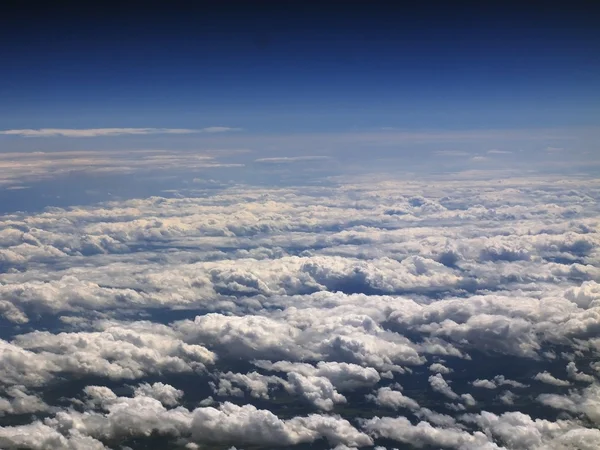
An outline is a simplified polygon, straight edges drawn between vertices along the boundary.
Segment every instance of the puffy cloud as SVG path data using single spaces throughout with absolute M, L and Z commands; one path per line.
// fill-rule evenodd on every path
M 242 386 L 249 391 L 251 396 L 257 398 L 269 399 L 269 390 L 271 386 L 285 385 L 285 380 L 274 376 L 267 376 L 254 372 L 246 374 L 229 372 L 221 374 L 220 373 L 218 387 L 215 387 L 215 393 L 224 396 L 239 396 L 243 395 L 243 391 L 234 385 Z
M 184 392 L 169 385 L 161 382 L 157 382 L 152 384 L 144 383 L 141 384 L 136 387 L 134 392 L 136 396 L 144 396 L 153 398 L 161 402 L 165 406 L 177 406 L 184 394 Z
M 317 407 L 327 411 L 332 410 L 336 403 L 346 403 L 346 398 L 337 392 L 329 379 L 324 377 L 310 376 L 305 376 L 291 371 L 288 375 L 288 381 L 291 391 L 300 394 Z
M 514 380 L 507 379 L 502 375 L 496 375 L 492 380 L 482 379 L 477 379 L 472 382 L 472 385 L 475 387 L 489 389 L 495 389 L 498 387 L 506 385 L 510 386 L 514 388 L 525 388 L 529 386 Z
M 338 186 L 280 187 L 221 186 L 210 193 L 197 183 L 194 192 L 176 192 L 172 198 L 153 197 L 66 208 L 50 208 L 38 213 L 11 213 L 0 218 L 0 311 L 4 340 L 0 342 L 0 408 L 7 415 L 26 411 L 46 420 L 0 432 L 1 448 L 92 448 L 99 445 L 131 445 L 127 440 L 157 435 L 180 446 L 289 446 L 327 440 L 330 447 L 349 448 L 382 444 L 378 439 L 392 439 L 408 445 L 468 449 L 491 448 L 597 448 L 596 405 L 595 359 L 600 353 L 600 312 L 597 295 L 600 260 L 600 184 L 595 180 L 531 178 L 502 180 L 417 181 L 330 180 Z M 162 161 L 169 167 L 217 165 L 213 157 L 142 152 L 126 156 L 65 154 L 49 157 L 0 156 L 0 167 L 34 165 L 40 173 L 88 164 L 96 168 L 152 168 Z M 536 380 L 562 387 L 571 385 L 550 375 L 562 357 L 572 383 L 587 382 L 583 391 L 541 394 L 536 412 L 548 416 L 549 407 L 563 411 L 555 421 L 501 412 L 521 408 L 513 391 L 526 398 L 531 394 L 522 380 L 538 372 Z M 73 377 L 94 379 L 70 409 L 51 399 Z M 311 414 L 288 408 L 278 417 L 282 396 L 308 411 L 316 408 L 328 413 Z M 370 409 L 405 411 L 410 418 L 374 417 Z M 198 374 L 214 391 L 197 393 Z M 132 384 L 133 397 L 120 397 L 125 383 Z M 448 403 L 433 401 L 431 390 L 444 396 Z M 470 381 L 478 389 L 472 395 L 464 391 Z M 485 412 L 490 401 L 497 415 Z M 232 395 L 237 405 L 221 401 Z
M 66 436 L 62 434 L 53 428 L 36 421 L 30 424 L 18 426 L 8 426 L 0 428 L 0 445 L 6 449 L 19 449 L 26 448 L 34 450 L 107 450 L 103 443 L 88 436 L 82 435 L 78 430 L 73 430 Z
M 549 384 L 556 386 L 570 386 L 570 382 L 556 378 L 548 372 L 544 371 L 536 374 L 533 379 L 544 383 Z
M 418 448 L 429 446 L 434 447 L 454 448 L 462 450 L 489 449 L 496 449 L 497 450 L 501 448 L 489 440 L 487 436 L 481 432 L 470 433 L 458 428 L 437 428 L 426 422 L 420 422 L 414 426 L 406 417 L 390 418 L 392 417 L 376 417 L 365 422 L 363 428 L 372 435 L 376 437 L 381 437 L 412 445 Z
M 389 387 L 383 387 L 378 389 L 376 395 L 369 395 L 367 398 L 375 402 L 379 405 L 391 408 L 395 410 L 402 408 L 405 408 L 411 410 L 415 410 L 419 409 L 419 404 L 414 400 L 404 395 L 401 391 L 395 390 Z
M 230 372 L 220 375 L 218 387 L 214 391 L 219 395 L 242 396 L 244 392 L 234 385 L 242 386 L 249 391 L 251 396 L 256 398 L 269 399 L 269 387 L 274 386 L 280 386 L 290 394 L 302 396 L 316 407 L 327 411 L 331 410 L 338 403 L 346 403 L 346 398 L 337 391 L 338 386 L 343 389 L 353 389 L 360 386 L 373 384 L 379 381 L 379 375 L 372 369 L 376 376 L 376 380 L 352 379 L 352 371 L 348 377 L 343 377 L 347 373 L 343 370 L 353 366 L 346 365 L 341 367 L 328 363 L 320 363 L 318 368 L 305 363 L 291 363 L 284 361 L 273 364 L 267 361 L 258 361 L 254 363 L 260 367 L 272 370 L 281 370 L 287 372 L 287 380 L 279 377 L 262 375 L 256 372 L 245 374 L 234 373 Z M 360 371 L 364 371 L 360 366 L 356 366 Z M 371 375 L 370 370 L 365 372 Z
M 467 393 L 468 394 L 461 394 L 460 398 L 464 403 L 464 404 L 468 406 L 472 406 L 476 405 L 477 402 L 476 401 L 472 395 Z
M 209 407 L 196 409 L 193 416 L 192 427 L 192 436 L 194 440 L 225 443 L 232 442 L 241 445 L 292 445 L 312 442 L 320 438 L 326 438 L 331 445 L 361 446 L 372 445 L 372 439 L 355 428 L 346 420 L 332 416 L 312 415 L 304 417 L 297 417 L 285 421 L 280 419 L 271 412 L 264 410 L 259 410 L 250 405 L 239 406 L 229 403 L 225 403 L 218 409 Z
M 100 324 L 102 331 L 63 333 L 54 334 L 40 331 L 20 335 L 11 343 L 0 341 L 2 349 L 0 375 L 0 380 L 8 384 L 42 385 L 60 373 L 103 376 L 113 379 L 133 379 L 152 374 L 192 372 L 205 369 L 206 365 L 214 363 L 216 357 L 214 353 L 199 345 L 189 344 L 179 339 L 169 327 L 148 322 L 140 322 L 124 324 L 105 322 Z
M 25 414 L 48 411 L 52 408 L 44 402 L 39 396 L 28 393 L 27 389 L 23 386 L 16 385 L 6 389 L 6 398 L 0 398 L 0 415 Z
M 591 375 L 578 371 L 578 370 L 574 361 L 572 361 L 567 364 L 566 368 L 568 377 L 576 381 L 591 383 L 595 382 L 595 378 Z
M 449 368 L 440 363 L 434 363 L 429 366 L 429 370 L 436 373 L 444 374 L 448 374 L 452 372 L 452 369 Z
M 538 401 L 545 405 L 558 409 L 569 411 L 575 413 L 581 413 L 588 417 L 594 424 L 600 425 L 600 384 L 594 383 L 580 392 L 572 392 L 568 395 L 548 394 L 539 394 Z
M 188 410 L 180 407 L 168 410 L 156 399 L 143 396 L 137 396 L 133 398 L 104 396 L 106 398 L 99 399 L 102 408 L 108 412 L 78 412 L 74 410 L 59 411 L 54 417 L 45 420 L 46 424 L 60 430 L 76 430 L 85 435 L 101 440 L 110 440 L 121 439 L 131 436 L 148 436 L 154 432 L 164 435 L 176 437 L 189 435 L 192 415 Z
M 562 420 L 555 422 L 539 419 L 533 419 L 528 415 L 518 412 L 509 412 L 499 415 L 484 411 L 480 414 L 463 415 L 462 420 L 477 425 L 489 435 L 502 440 L 508 448 L 517 450 L 555 448 L 573 448 L 578 439 L 572 439 L 586 430 L 570 422 Z
M 188 341 L 197 342 L 203 342 L 221 350 L 225 354 L 252 358 L 269 357 L 276 357 L 283 358 L 291 356 L 295 359 L 314 356 L 314 353 L 297 344 L 296 340 L 301 333 L 300 330 L 284 322 L 271 319 L 267 317 L 249 315 L 240 317 L 212 313 L 202 316 L 197 316 L 194 321 L 184 321 L 177 324 L 177 329 Z
M 448 383 L 439 372 L 437 374 L 430 376 L 428 380 L 433 390 L 447 397 L 452 400 L 455 400 L 459 398 L 459 395 L 454 392 Z
M 478 379 L 474 381 L 473 380 L 472 385 L 475 387 L 489 389 L 496 389 L 497 387 L 496 382 L 485 379 Z
M 503 404 L 508 405 L 513 405 L 515 400 L 518 398 L 518 395 L 514 394 L 512 391 L 508 390 L 498 396 L 498 398 Z
M 599 284 L 592 280 L 583 282 L 580 287 L 572 287 L 565 292 L 565 297 L 573 302 L 582 308 L 586 309 L 591 307 L 600 306 L 600 284 Z
M 316 376 L 328 378 L 336 388 L 342 390 L 352 390 L 361 387 L 371 386 L 379 382 L 381 378 L 378 372 L 374 369 L 370 367 L 363 367 L 356 364 L 348 363 L 342 363 L 333 361 L 329 362 L 321 361 L 314 366 L 306 363 L 294 363 L 286 361 L 278 361 L 274 363 L 267 361 L 255 361 L 254 364 L 260 368 L 272 371 L 293 372 L 306 376 Z

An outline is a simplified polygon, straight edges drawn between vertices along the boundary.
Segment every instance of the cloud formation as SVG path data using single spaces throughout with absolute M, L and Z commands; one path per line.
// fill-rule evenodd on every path
M 0 429 L 0 448 L 118 448 L 156 439 L 173 448 L 313 445 L 322 449 L 404 445 L 408 448 L 494 449 L 597 448 L 600 305 L 600 183 L 596 180 L 537 178 L 494 180 L 362 180 L 357 177 L 309 187 L 230 186 L 213 192 L 189 191 L 169 198 L 147 197 L 0 216 L 0 413 L 8 425 Z

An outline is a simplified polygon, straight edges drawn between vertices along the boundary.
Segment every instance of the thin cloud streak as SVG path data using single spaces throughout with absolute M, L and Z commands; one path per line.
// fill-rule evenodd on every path
M 292 156 L 288 157 L 268 157 L 256 159 L 254 162 L 257 163 L 274 164 L 289 163 L 311 161 L 316 161 L 327 160 L 331 158 L 328 156 Z
M 12 135 L 24 137 L 68 137 L 72 138 L 91 137 L 103 137 L 127 135 L 169 134 L 215 133 L 219 133 L 233 131 L 239 131 L 241 128 L 223 127 L 207 127 L 200 129 L 174 128 L 106 128 L 72 129 L 47 128 L 35 129 L 13 129 L 0 131 L 1 135 Z

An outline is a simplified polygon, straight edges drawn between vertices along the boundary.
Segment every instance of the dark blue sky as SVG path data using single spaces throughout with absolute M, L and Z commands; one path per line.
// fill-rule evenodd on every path
M 89 2 L 51 4 L 36 10 L 11 1 L 3 5 L 0 42 L 0 128 L 178 127 L 231 126 L 264 133 L 368 129 L 389 126 L 412 129 L 457 129 L 577 126 L 597 124 L 600 107 L 600 19 L 595 2 L 565 2 L 559 9 L 545 4 L 519 6 L 504 2 L 422 2 L 410 8 L 389 6 L 384 2 L 225 2 L 145 2 L 103 3 L 90 8 Z

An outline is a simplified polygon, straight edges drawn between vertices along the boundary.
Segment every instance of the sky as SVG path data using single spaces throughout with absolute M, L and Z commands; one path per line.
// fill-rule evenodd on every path
M 233 2 L 207 3 L 175 2 L 169 7 L 131 3 L 92 6 L 67 3 L 30 10 L 17 2 L 8 2 L 2 8 L 2 57 L 0 118 L 7 128 L 97 128 L 124 127 L 195 128 L 209 126 L 241 127 L 251 133 L 324 132 L 377 129 L 381 127 L 436 129 L 534 128 L 596 125 L 598 116 L 598 14 L 589 2 L 573 2 L 568 5 L 505 5 L 470 2 L 454 5 L 435 2 L 405 7 L 361 2 L 283 2 Z
M 306 450 L 597 450 L 600 446 L 600 91 L 600 9 L 592 2 L 511 5 L 507 2 L 417 2 L 409 7 L 381 2 L 47 2 L 43 6 L 9 0 L 0 4 L 0 448 L 7 450 Z
M 91 6 L 68 2 L 31 9 L 16 1 L 2 5 L 0 59 L 4 62 L 0 76 L 0 151 L 7 152 L 106 151 L 161 150 L 191 152 L 217 152 L 227 163 L 246 164 L 260 158 L 311 156 L 326 156 L 347 166 L 409 172 L 434 172 L 463 169 L 556 171 L 558 165 L 569 166 L 568 171 L 593 173 L 598 170 L 598 121 L 600 110 L 598 12 L 587 2 L 543 6 L 472 2 L 451 5 L 440 1 L 408 6 L 358 2 L 176 2 L 172 4 L 124 2 Z M 248 169 L 243 176 L 256 177 Z

